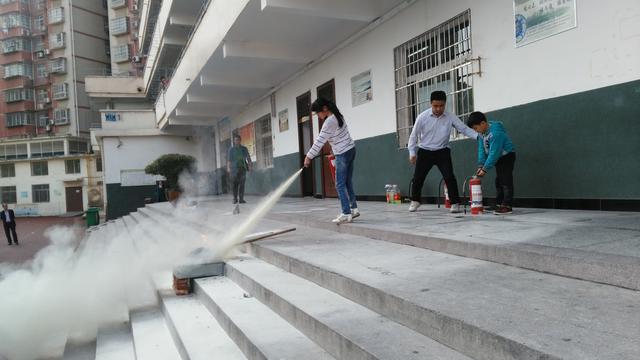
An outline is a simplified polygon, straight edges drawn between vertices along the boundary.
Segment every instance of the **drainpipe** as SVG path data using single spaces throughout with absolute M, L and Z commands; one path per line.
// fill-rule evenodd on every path
M 72 80 L 74 91 L 74 108 L 76 127 L 76 136 L 80 138 L 80 127 L 79 106 L 78 102 L 79 100 L 77 86 L 78 88 L 77 79 L 76 67 L 75 46 L 75 30 L 73 18 L 73 0 L 69 0 L 69 9 L 70 31 L 71 52 L 72 74 Z

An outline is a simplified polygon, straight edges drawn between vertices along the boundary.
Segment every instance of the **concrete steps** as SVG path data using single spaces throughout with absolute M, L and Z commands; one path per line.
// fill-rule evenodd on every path
M 324 288 L 255 258 L 240 259 L 227 262 L 227 276 L 259 300 L 264 303 L 335 357 L 342 359 L 470 359 L 436 342 Z
M 312 236 L 308 232 L 303 240 L 290 235 L 280 239 L 258 242 L 253 245 L 253 253 L 261 259 L 328 289 L 476 359 L 637 359 L 640 354 L 640 317 L 637 308 L 640 303 L 640 292 L 547 274 L 354 236 L 316 230 Z
M 136 360 L 133 338 L 130 324 L 128 322 L 101 327 L 97 336 L 95 359 L 98 360 Z
M 162 312 L 156 308 L 150 310 L 138 311 L 131 314 L 131 323 L 135 352 L 137 360 L 175 360 L 182 359 Z
M 199 279 L 195 281 L 195 291 L 201 303 L 205 305 L 245 354 L 251 359 L 300 359 L 313 360 L 320 359 L 325 360 L 334 358 L 270 309 L 255 298 L 250 295 L 228 278 L 223 277 Z

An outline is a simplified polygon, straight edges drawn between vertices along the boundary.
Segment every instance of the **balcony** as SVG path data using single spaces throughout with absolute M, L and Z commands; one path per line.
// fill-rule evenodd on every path
M 68 98 L 69 97 L 68 90 L 68 84 L 66 83 L 62 83 L 58 84 L 53 84 L 51 90 L 52 88 L 53 99 L 56 100 L 63 100 Z
M 145 99 L 145 95 L 143 87 L 143 81 L 141 77 L 125 76 L 89 76 L 85 78 L 85 91 L 90 97 L 101 98 L 130 98 Z
M 122 45 L 117 45 L 112 48 L 111 55 L 112 61 L 116 62 L 117 63 L 129 62 L 130 60 L 130 48 L 128 44 L 120 44 Z
M 67 59 L 65 58 L 57 58 L 59 59 L 55 59 L 50 62 L 50 73 L 53 74 L 66 74 L 67 72 Z
M 54 8 L 49 11 L 48 18 L 48 23 L 49 25 L 53 25 L 63 23 L 65 19 L 64 12 L 64 8 L 62 7 L 57 7 L 59 8 Z
M 68 125 L 70 122 L 70 109 L 54 109 L 53 116 L 54 123 L 57 125 Z
M 129 33 L 129 18 L 127 17 L 122 17 L 111 20 L 110 25 L 110 32 L 112 36 L 116 36 L 123 35 Z

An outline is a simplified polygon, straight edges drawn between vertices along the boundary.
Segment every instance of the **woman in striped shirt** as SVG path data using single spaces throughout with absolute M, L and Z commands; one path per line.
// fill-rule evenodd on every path
M 324 123 L 316 140 L 311 148 L 308 152 L 304 161 L 304 166 L 308 168 L 311 164 L 311 160 L 319 154 L 324 144 L 328 141 L 336 158 L 336 188 L 341 204 L 342 212 L 333 222 L 338 224 L 349 222 L 360 215 L 358 209 L 352 180 L 354 163 L 356 153 L 355 144 L 349 133 L 348 128 L 341 113 L 334 103 L 324 98 L 319 98 L 312 105 L 312 110 Z

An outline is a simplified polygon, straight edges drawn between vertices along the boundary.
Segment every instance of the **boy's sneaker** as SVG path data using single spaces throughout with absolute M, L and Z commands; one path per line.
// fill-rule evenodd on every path
M 493 213 L 496 215 L 503 215 L 512 214 L 512 207 L 508 206 L 500 205 L 502 206 L 497 206 Z
M 360 216 L 360 213 L 358 209 L 357 208 L 353 208 L 352 210 L 351 208 L 351 215 L 352 219 L 354 219 Z
M 352 215 L 350 214 L 340 214 L 338 217 L 331 221 L 339 225 L 340 224 L 350 222 L 352 221 Z
M 421 205 L 421 203 L 416 201 L 411 201 L 408 211 L 411 212 L 415 212 Z
M 450 209 L 450 213 L 462 213 L 460 204 L 452 204 Z

